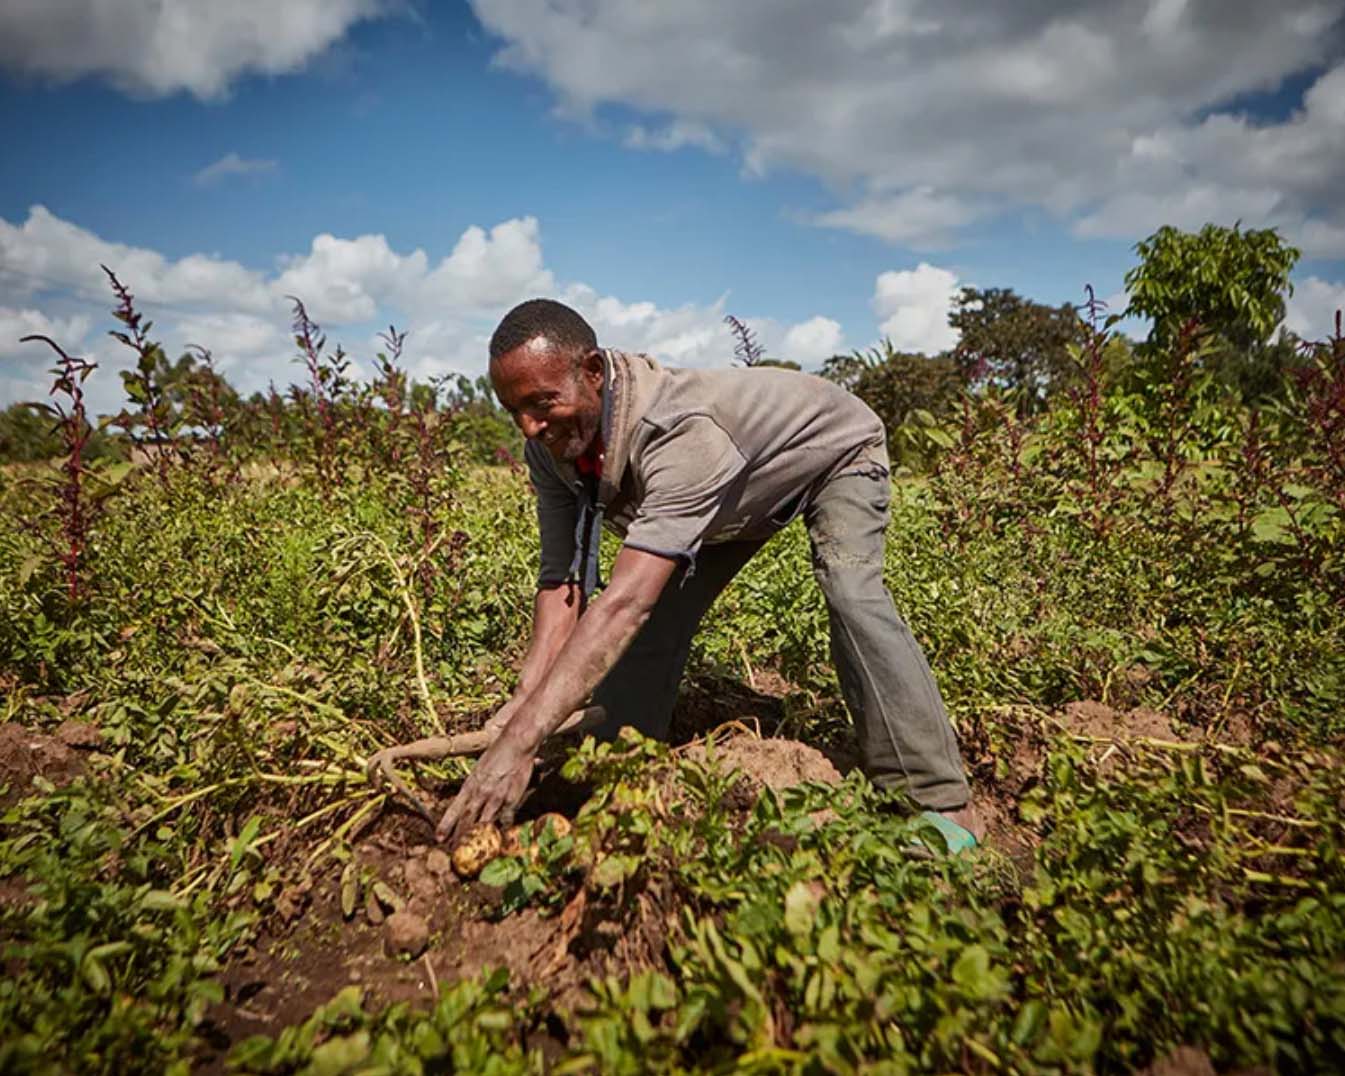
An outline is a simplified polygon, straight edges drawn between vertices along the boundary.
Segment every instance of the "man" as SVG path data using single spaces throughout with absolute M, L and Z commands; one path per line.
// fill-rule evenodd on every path
M 505 316 L 490 341 L 490 375 L 496 395 L 527 437 L 525 456 L 538 499 L 541 551 L 532 640 L 513 697 L 490 721 L 498 733 L 438 825 L 440 838 L 457 838 L 478 822 L 509 818 L 526 791 L 538 746 L 588 698 L 607 711 L 606 736 L 629 724 L 650 736 L 665 737 L 692 636 L 715 597 L 768 538 L 800 514 L 809 530 L 815 574 L 828 604 L 833 661 L 857 731 L 864 771 L 879 786 L 905 789 L 955 848 L 971 846 L 976 825 L 954 735 L 927 663 L 882 582 L 883 551 L 890 487 L 884 429 L 878 417 L 855 395 L 814 376 L 778 369 L 674 370 L 646 356 L 599 349 L 593 330 L 575 310 L 538 298 L 517 306 Z M 598 583 L 598 544 L 604 523 L 624 538 L 607 587 L 590 609 L 587 604 Z

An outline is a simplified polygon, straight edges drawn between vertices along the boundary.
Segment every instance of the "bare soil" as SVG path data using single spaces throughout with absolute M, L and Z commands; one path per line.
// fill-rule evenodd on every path
M 84 752 L 96 749 L 102 744 L 101 735 L 93 725 L 68 719 L 51 735 L 33 731 L 13 722 L 0 724 L 0 783 L 6 787 L 0 794 L 0 806 L 6 806 L 33 793 L 33 778 L 42 777 L 58 787 L 68 783 L 85 772 L 87 762 Z

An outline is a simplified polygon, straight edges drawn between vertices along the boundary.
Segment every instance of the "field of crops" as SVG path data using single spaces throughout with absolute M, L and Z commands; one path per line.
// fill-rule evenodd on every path
M 828 661 L 825 613 L 798 525 L 775 538 L 724 595 L 697 643 L 672 742 L 558 743 L 522 812 L 521 846 L 467 881 L 454 874 L 428 823 L 365 777 L 370 754 L 419 735 L 479 727 L 506 697 L 527 640 L 537 542 L 530 488 L 508 453 L 488 464 L 479 413 L 413 405 L 390 360 L 374 387 L 344 383 L 316 338 L 299 338 L 313 379 L 274 420 L 233 432 L 205 411 L 181 429 L 160 431 L 152 364 L 127 385 L 142 417 L 138 461 L 12 465 L 0 477 L 0 776 L 4 800 L 0 848 L 0 1072 L 1120 1072 L 1341 1071 L 1345 1051 L 1345 346 L 1311 354 L 1284 405 L 1258 414 L 1227 401 L 1181 352 L 1124 387 L 1098 384 L 1100 341 L 1082 354 L 1084 388 L 1027 421 L 989 393 L 966 403 L 960 420 L 928 428 L 929 473 L 895 475 L 886 579 L 940 678 L 992 836 L 975 856 L 919 855 L 912 812 L 853 773 L 847 721 Z M 469 764 L 452 761 L 402 773 L 442 810 Z

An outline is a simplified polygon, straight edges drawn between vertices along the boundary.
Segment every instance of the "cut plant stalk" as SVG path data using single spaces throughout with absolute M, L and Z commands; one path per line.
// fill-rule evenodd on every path
M 437 761 L 445 758 L 475 756 L 484 753 L 500 734 L 500 730 L 483 729 L 449 736 L 435 736 L 388 748 L 378 752 L 369 759 L 366 772 L 371 783 L 386 781 L 392 791 L 433 824 L 436 820 L 427 805 L 415 795 L 396 773 L 393 767 L 399 760 L 413 763 Z M 551 736 L 582 734 L 597 728 L 606 718 L 606 710 L 600 706 L 589 706 L 573 713 L 553 732 Z

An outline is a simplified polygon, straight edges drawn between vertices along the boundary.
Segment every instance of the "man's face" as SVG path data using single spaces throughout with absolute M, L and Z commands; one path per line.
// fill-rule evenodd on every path
M 572 462 L 583 455 L 600 430 L 604 365 L 601 353 L 594 350 L 580 356 L 577 368 L 574 354 L 539 337 L 497 358 L 490 364 L 490 376 L 496 396 L 527 438 L 539 440 L 557 461 Z

